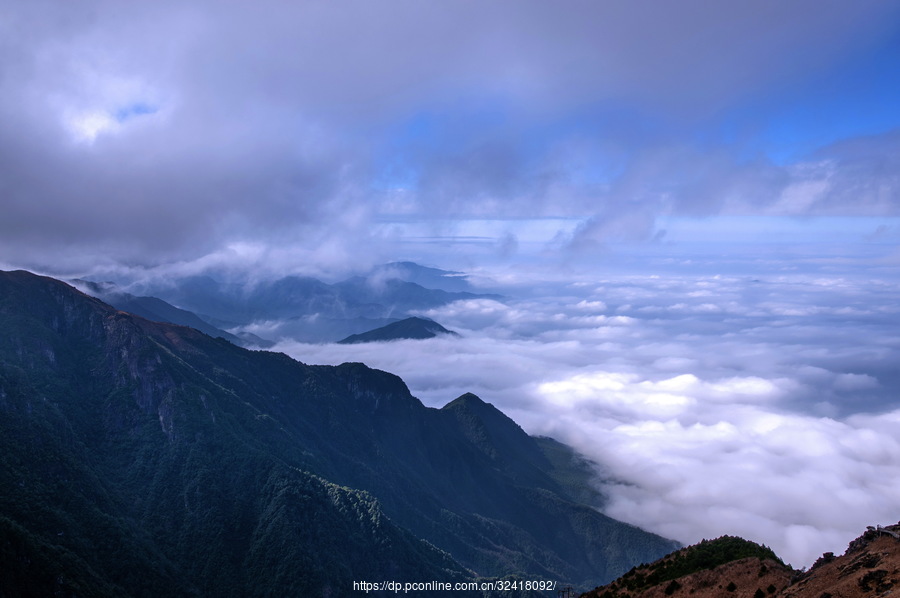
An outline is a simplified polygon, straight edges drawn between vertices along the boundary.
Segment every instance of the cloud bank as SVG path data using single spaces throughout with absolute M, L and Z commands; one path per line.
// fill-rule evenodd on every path
M 547 434 L 573 444 L 598 463 L 608 514 L 686 543 L 727 534 L 737 534 L 769 545 L 797 567 L 808 566 L 824 551 L 840 552 L 867 525 L 892 523 L 900 517 L 895 500 L 900 488 L 896 362 L 900 356 L 897 281 L 857 275 L 794 274 L 723 276 L 696 274 L 687 269 L 666 274 L 585 278 L 556 287 L 556 294 L 502 302 L 483 299 L 455 303 L 426 313 L 463 337 L 354 346 L 283 344 L 277 348 L 309 363 L 359 361 L 399 374 L 425 403 L 437 407 L 470 390 L 501 408 L 533 434 Z

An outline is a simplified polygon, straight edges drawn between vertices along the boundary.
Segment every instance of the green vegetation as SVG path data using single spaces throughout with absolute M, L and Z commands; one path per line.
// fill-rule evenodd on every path
M 713 569 L 721 565 L 746 558 L 768 559 L 784 564 L 770 548 L 738 537 L 723 536 L 713 540 L 704 540 L 697 544 L 681 549 L 650 565 L 643 565 L 634 568 L 617 580 L 614 586 L 601 593 L 597 590 L 594 595 L 600 598 L 619 598 L 630 593 L 639 592 L 670 581 L 665 590 L 666 595 L 673 595 L 681 586 L 675 580 L 700 571 Z M 732 581 L 725 589 L 731 593 L 738 588 Z
M 697 544 L 677 552 L 665 559 L 658 565 L 654 567 L 652 572 L 644 578 L 644 585 L 648 587 L 700 571 L 712 569 L 720 565 L 745 558 L 753 557 L 781 562 L 775 553 L 769 548 L 737 537 L 724 536 L 714 540 L 704 540 Z

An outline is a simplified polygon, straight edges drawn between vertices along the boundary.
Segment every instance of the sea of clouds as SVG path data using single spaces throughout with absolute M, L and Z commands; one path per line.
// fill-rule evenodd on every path
M 504 300 L 478 299 L 458 302 L 424 313 L 462 337 L 356 345 L 315 345 L 284 341 L 275 347 L 306 363 L 333 364 L 355 360 L 399 375 L 426 405 L 439 407 L 465 392 L 474 392 L 505 412 L 531 434 L 548 435 L 571 444 L 597 463 L 598 481 L 606 497 L 605 513 L 687 544 L 729 533 L 767 544 L 796 567 L 809 566 L 823 551 L 839 552 L 868 525 L 896 523 L 900 516 L 900 405 L 897 400 L 900 376 L 900 285 L 892 279 L 849 271 L 839 274 L 718 275 L 697 273 L 586 275 L 567 283 L 539 283 L 514 289 Z

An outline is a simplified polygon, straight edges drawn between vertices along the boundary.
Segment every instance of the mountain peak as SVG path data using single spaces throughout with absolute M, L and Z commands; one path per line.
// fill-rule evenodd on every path
M 475 394 L 470 392 L 467 392 L 444 405 L 441 409 L 445 411 L 469 412 L 480 417 L 501 417 L 509 423 L 515 425 L 518 429 L 518 425 L 490 403 L 485 401 Z
M 457 403 L 464 405 L 471 403 L 474 403 L 478 405 L 490 405 L 473 393 L 467 392 L 462 395 L 447 404 L 444 408 L 448 408 Z
M 351 335 L 338 342 L 342 344 L 353 344 L 371 342 L 381 342 L 395 340 L 419 340 L 448 335 L 453 336 L 458 336 L 458 334 L 445 328 L 433 320 L 420 317 L 409 317 L 364 333 Z
M 440 411 L 451 416 L 463 434 L 486 455 L 495 461 L 501 462 L 508 469 L 523 474 L 521 463 L 527 461 L 531 464 L 544 464 L 545 458 L 536 442 L 514 421 L 490 403 L 484 401 L 474 393 L 465 393 L 444 406 Z M 529 469 L 527 475 L 531 476 L 535 473 Z

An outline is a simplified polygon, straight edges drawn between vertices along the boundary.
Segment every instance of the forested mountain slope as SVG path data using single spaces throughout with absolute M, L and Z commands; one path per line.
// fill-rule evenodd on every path
M 611 519 L 572 498 L 557 465 L 545 458 L 539 444 L 493 407 L 470 394 L 440 410 L 424 407 L 398 377 L 357 364 L 307 366 L 275 352 L 249 351 L 186 327 L 151 322 L 117 310 L 60 282 L 21 271 L 0 273 L 0 456 L 0 577 L 6 585 L 0 595 L 192 596 L 347 595 L 355 579 L 452 580 L 513 574 L 594 586 L 672 550 L 674 543 Z

